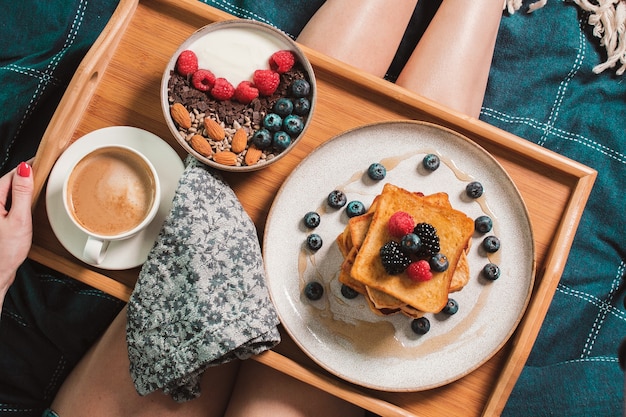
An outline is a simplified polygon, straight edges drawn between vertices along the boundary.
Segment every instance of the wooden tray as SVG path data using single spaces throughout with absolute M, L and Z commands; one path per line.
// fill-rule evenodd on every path
M 529 354 L 562 273 L 579 220 L 597 173 L 591 169 L 475 119 L 463 116 L 388 82 L 356 70 L 307 48 L 303 47 L 314 68 L 318 82 L 318 101 L 315 115 L 304 139 L 280 164 L 254 173 L 225 175 L 262 236 L 265 220 L 273 198 L 282 182 L 303 157 L 321 143 L 348 129 L 379 121 L 413 119 L 430 121 L 453 129 L 469 137 L 494 155 L 514 179 L 529 209 L 535 237 L 537 273 L 534 291 L 526 314 L 513 337 L 500 352 L 484 365 L 464 378 L 440 388 L 417 393 L 393 393 L 373 391 L 351 385 L 327 373 L 315 364 L 284 334 L 284 340 L 276 349 L 259 356 L 256 360 L 384 416 L 497 415 L 501 412 Z M 61 152 L 76 139 L 93 130 L 114 125 L 131 125 L 147 130 L 165 139 L 184 157 L 184 152 L 176 143 L 163 121 L 159 99 L 159 85 L 166 62 L 182 41 L 196 29 L 209 23 L 234 17 L 194 0 L 121 0 L 116 12 L 78 69 L 46 131 L 34 162 L 36 183 L 34 244 L 30 255 L 32 259 L 127 301 L 138 274 L 139 268 L 122 271 L 105 271 L 83 264 L 63 249 L 50 227 L 41 195 L 49 172 Z

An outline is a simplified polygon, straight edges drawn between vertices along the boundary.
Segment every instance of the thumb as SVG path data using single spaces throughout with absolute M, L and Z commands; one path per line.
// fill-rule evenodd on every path
M 31 167 L 27 162 L 22 162 L 17 168 L 13 177 L 11 197 L 11 207 L 10 211 L 11 215 L 24 216 L 31 217 L 31 210 L 32 198 L 34 190 L 34 184 Z

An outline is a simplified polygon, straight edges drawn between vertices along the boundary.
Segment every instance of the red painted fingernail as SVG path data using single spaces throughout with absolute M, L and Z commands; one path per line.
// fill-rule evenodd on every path
M 18 166 L 17 171 L 18 175 L 22 177 L 29 177 L 31 172 L 31 168 L 29 164 L 25 162 L 21 162 Z

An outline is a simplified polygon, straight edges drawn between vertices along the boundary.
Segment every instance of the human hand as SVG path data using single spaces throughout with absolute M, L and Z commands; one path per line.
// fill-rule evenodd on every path
M 26 258 L 32 242 L 32 220 L 31 203 L 34 187 L 31 165 L 23 161 L 18 167 L 0 178 L 0 306 L 7 291 L 15 278 L 16 270 Z

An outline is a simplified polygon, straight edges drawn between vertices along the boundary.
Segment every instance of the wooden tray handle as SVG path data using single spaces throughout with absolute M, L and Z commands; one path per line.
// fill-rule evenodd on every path
M 121 0 L 107 25 L 94 44 L 83 59 L 67 88 L 42 138 L 33 162 L 35 186 L 32 203 L 33 207 L 36 205 L 47 178 L 54 164 L 63 151 L 69 146 L 75 131 L 95 91 L 103 73 L 106 69 L 116 49 L 117 44 L 121 38 L 118 34 L 123 32 L 130 21 L 138 4 L 138 0 Z

